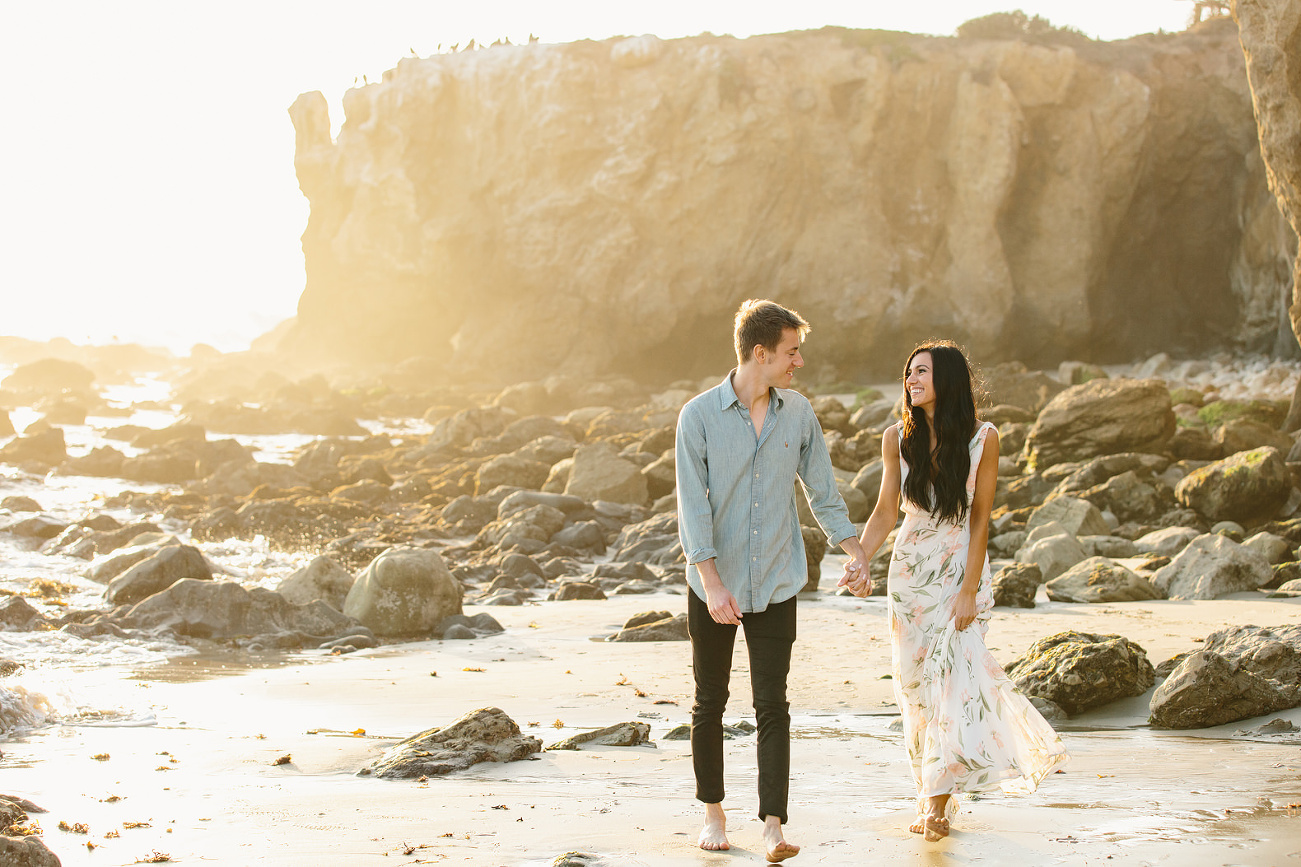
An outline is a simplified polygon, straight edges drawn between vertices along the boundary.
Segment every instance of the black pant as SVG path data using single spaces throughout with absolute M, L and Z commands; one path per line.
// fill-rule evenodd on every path
M 753 700 L 757 725 L 759 817 L 776 816 L 786 823 L 790 764 L 790 717 L 786 691 L 793 644 L 796 636 L 796 598 L 769 606 L 764 612 L 744 614 L 741 621 L 749 654 Z M 736 626 L 717 623 L 710 617 L 706 603 L 690 591 L 688 607 L 688 626 L 692 644 L 695 697 L 692 709 L 691 746 L 699 802 L 719 803 L 724 799 L 722 718 L 729 695 L 729 684 Z

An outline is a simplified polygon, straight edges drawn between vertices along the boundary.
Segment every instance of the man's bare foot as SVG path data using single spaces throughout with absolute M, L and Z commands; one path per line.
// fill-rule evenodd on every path
M 776 817 L 769 816 L 765 820 L 763 835 L 766 851 L 766 860 L 770 863 L 777 863 L 798 855 L 800 851 L 800 847 L 785 841 L 780 820 Z
M 704 824 L 698 839 L 698 845 L 702 850 L 719 851 L 726 850 L 730 848 L 726 835 L 726 821 L 725 814 L 720 804 L 705 804 L 706 815 Z

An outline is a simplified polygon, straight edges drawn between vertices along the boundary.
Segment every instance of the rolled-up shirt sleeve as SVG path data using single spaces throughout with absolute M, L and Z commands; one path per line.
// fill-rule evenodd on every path
M 809 504 L 815 518 L 826 535 L 831 546 L 858 534 L 850 521 L 847 507 L 839 492 L 828 450 L 816 417 L 810 409 L 802 429 L 804 434 L 801 447 L 798 476 L 808 498 Z
M 690 565 L 716 557 L 713 530 L 713 516 L 709 500 L 705 429 L 697 406 L 690 404 L 684 408 L 679 417 L 676 433 L 676 450 L 675 454 L 679 534 L 685 558 Z

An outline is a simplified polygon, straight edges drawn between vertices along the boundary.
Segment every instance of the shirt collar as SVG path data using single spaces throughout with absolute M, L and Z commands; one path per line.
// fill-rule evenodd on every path
M 731 379 L 738 370 L 734 369 L 724 378 L 719 387 L 719 411 L 725 411 L 734 405 L 740 406 L 745 409 L 736 393 Z M 780 408 L 784 402 L 781 389 L 770 388 L 770 405 Z

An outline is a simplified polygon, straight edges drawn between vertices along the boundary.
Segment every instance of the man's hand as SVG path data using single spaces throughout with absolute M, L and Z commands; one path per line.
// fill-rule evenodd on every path
M 713 584 L 706 582 L 705 587 L 707 604 L 710 616 L 716 622 L 722 624 L 738 625 L 742 617 L 741 611 L 734 597 L 720 582 Z
M 960 590 L 955 597 L 953 605 L 953 619 L 957 630 L 965 630 L 976 619 L 977 613 L 975 597 L 975 592 L 968 593 Z

